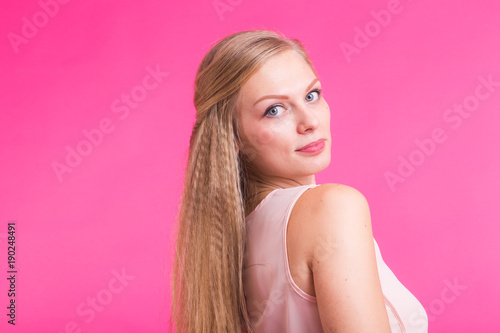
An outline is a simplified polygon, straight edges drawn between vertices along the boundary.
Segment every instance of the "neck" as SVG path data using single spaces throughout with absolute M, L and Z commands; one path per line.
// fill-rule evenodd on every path
M 316 184 L 315 179 L 315 175 L 312 175 L 301 178 L 293 179 L 273 177 L 274 178 L 261 178 L 258 180 L 248 181 L 247 198 L 245 204 L 245 216 L 248 216 L 263 199 L 271 192 L 276 189 L 283 188 L 288 188 L 312 184 Z

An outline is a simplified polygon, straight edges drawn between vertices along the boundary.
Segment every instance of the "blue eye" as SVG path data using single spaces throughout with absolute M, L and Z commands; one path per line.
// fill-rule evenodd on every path
M 264 116 L 271 115 L 273 117 L 278 116 L 278 108 L 284 108 L 280 105 L 272 105 L 265 111 Z
M 311 96 L 314 93 L 318 94 L 317 95 L 318 100 L 321 94 L 321 89 L 316 89 L 312 91 L 307 95 L 306 100 L 309 101 L 313 101 L 307 97 Z
M 272 117 L 276 117 L 280 115 L 278 109 L 279 108 L 285 109 L 284 108 L 284 107 L 278 104 L 275 104 L 266 109 L 263 116 L 265 117 L 268 116 Z M 308 102 L 312 102 L 316 101 L 320 98 L 322 90 L 323 89 L 315 89 L 308 93 L 306 97 L 306 101 Z M 317 96 L 315 100 L 314 97 L 310 98 L 310 96 L 314 96 L 315 93 Z

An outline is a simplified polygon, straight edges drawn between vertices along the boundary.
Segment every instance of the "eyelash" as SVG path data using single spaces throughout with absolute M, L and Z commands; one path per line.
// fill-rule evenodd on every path
M 272 105 L 265 110 L 263 117 L 267 116 L 268 115 L 270 110 L 277 106 L 282 106 L 279 104 L 276 104 Z M 311 93 L 316 92 L 318 93 L 318 101 L 321 98 L 322 94 L 322 89 L 314 89 L 309 92 L 308 95 Z

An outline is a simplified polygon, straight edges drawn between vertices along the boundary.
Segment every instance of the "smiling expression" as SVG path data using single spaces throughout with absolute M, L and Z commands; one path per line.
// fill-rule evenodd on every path
M 242 151 L 251 152 L 248 156 L 263 178 L 283 187 L 295 186 L 295 183 L 304 184 L 315 183 L 314 174 L 326 168 L 330 164 L 331 154 L 330 109 L 321 92 L 321 83 L 305 60 L 296 51 L 288 50 L 279 53 L 266 61 L 242 86 L 237 100 L 236 107 L 240 134 L 243 144 Z M 299 149 L 318 141 L 320 143 L 303 151 Z

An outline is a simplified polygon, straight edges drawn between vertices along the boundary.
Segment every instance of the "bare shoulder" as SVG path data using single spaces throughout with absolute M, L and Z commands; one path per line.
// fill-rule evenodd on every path
M 352 233 L 368 231 L 371 235 L 371 221 L 368 202 L 363 194 L 355 188 L 347 185 L 335 183 L 326 183 L 309 189 L 302 194 L 297 201 L 293 212 L 296 219 L 307 225 L 307 228 L 302 228 L 303 233 L 302 238 L 304 249 L 307 254 L 308 267 L 312 268 L 316 256 L 316 262 L 326 248 L 338 246 L 348 240 Z
M 326 183 L 309 189 L 298 199 L 309 204 L 317 205 L 319 209 L 319 206 L 324 205 L 325 201 L 330 204 L 340 201 L 344 204 L 350 201 L 354 201 L 353 204 L 355 204 L 359 201 L 367 201 L 363 195 L 360 191 L 353 187 L 347 185 L 336 183 Z
M 368 202 L 360 191 L 350 186 L 338 184 L 324 184 L 306 190 L 297 201 L 297 216 L 306 226 L 302 228 L 303 250 L 312 275 L 319 313 L 324 331 L 361 332 L 391 332 L 378 274 Z M 359 322 L 360 313 L 366 319 Z

